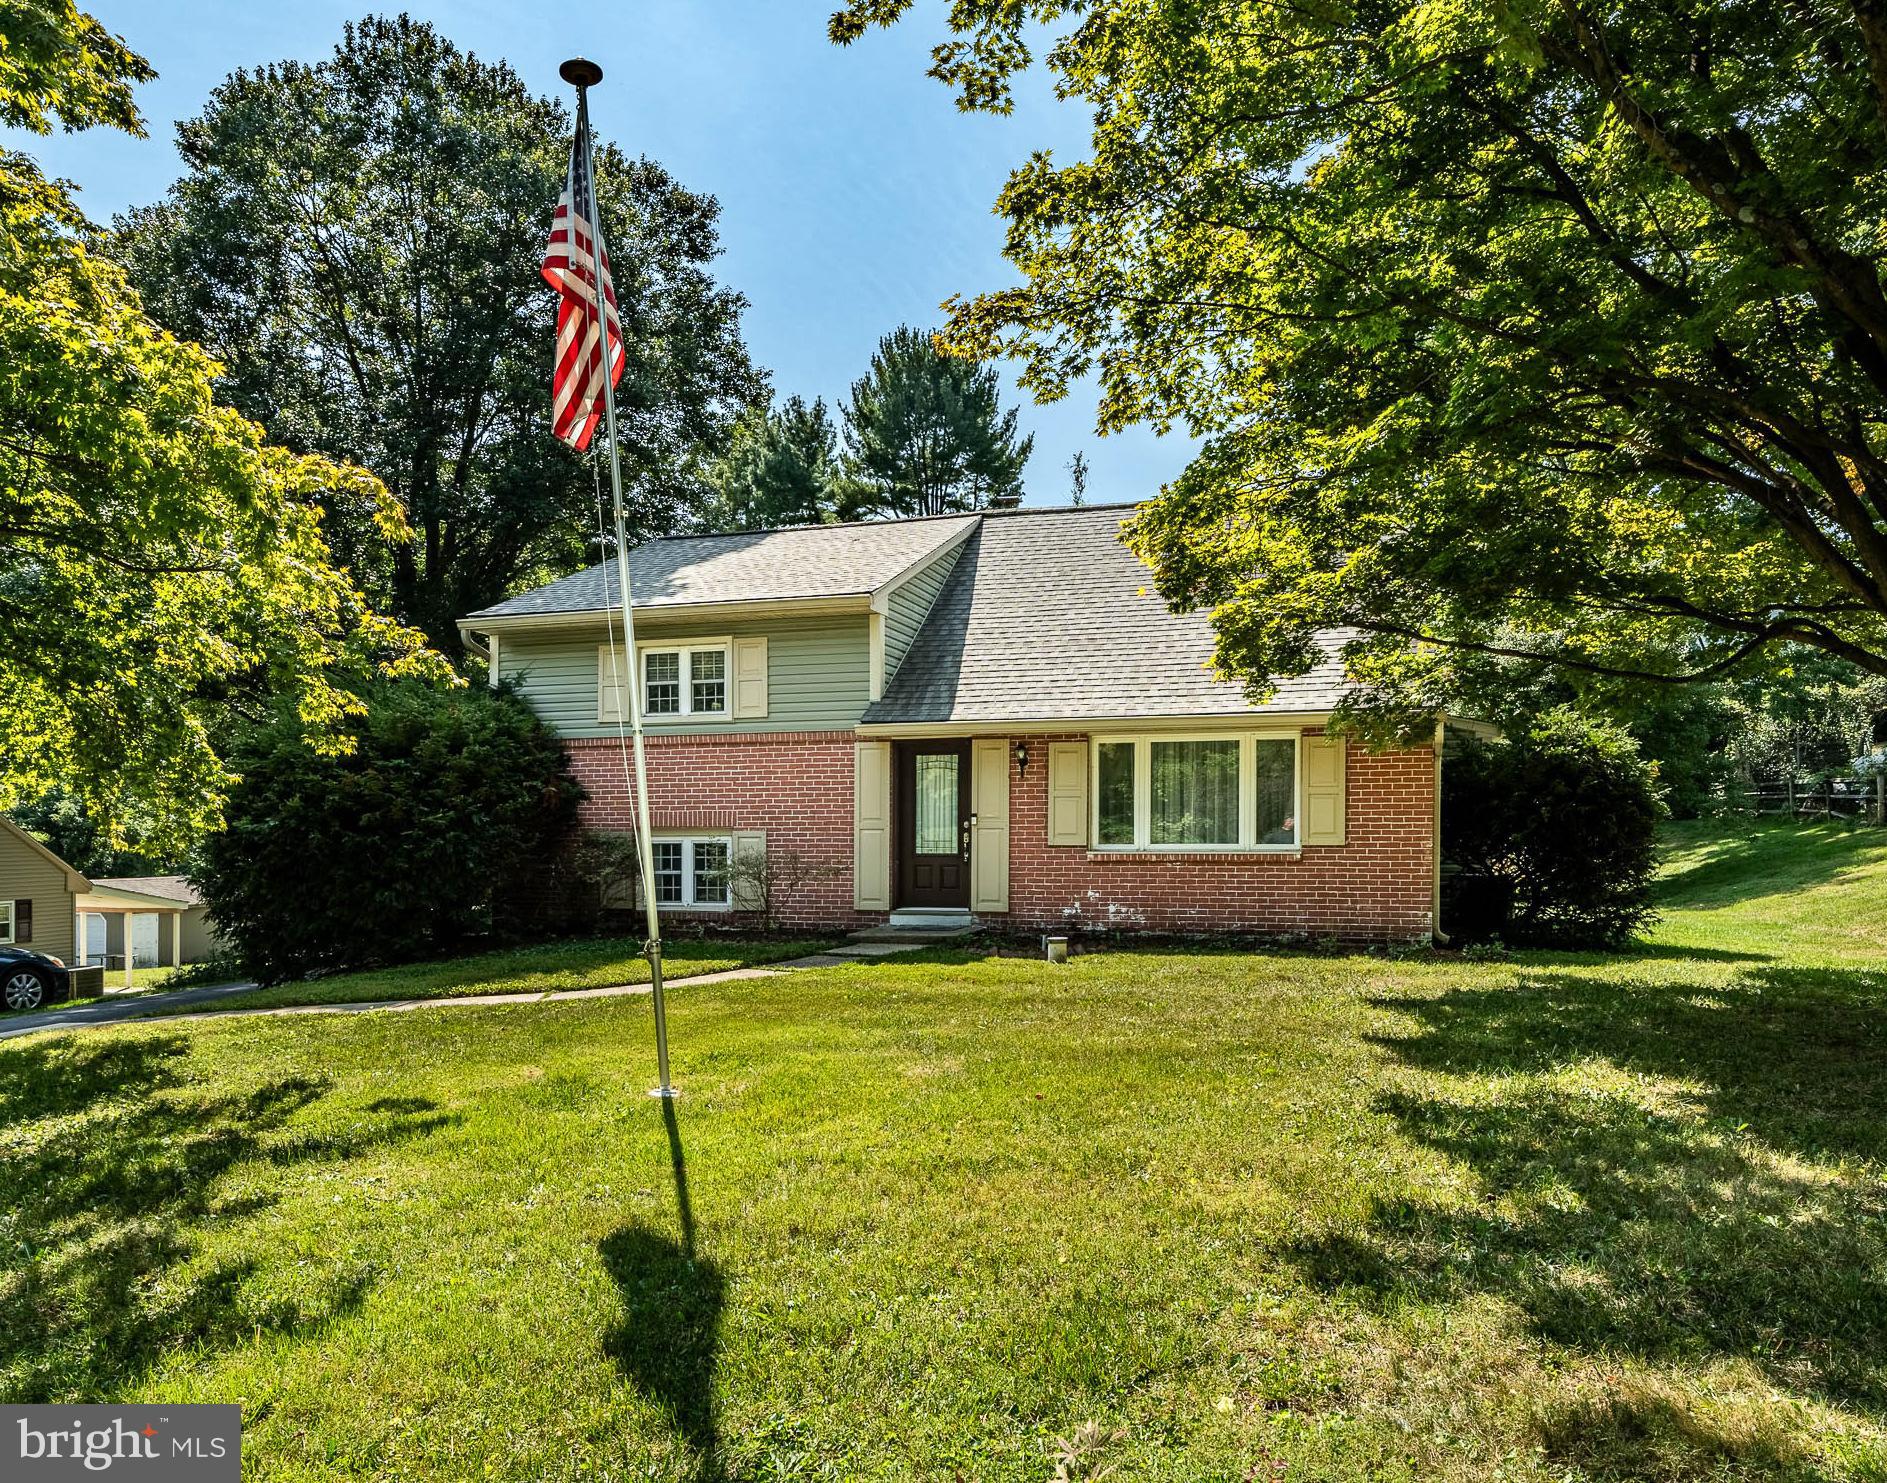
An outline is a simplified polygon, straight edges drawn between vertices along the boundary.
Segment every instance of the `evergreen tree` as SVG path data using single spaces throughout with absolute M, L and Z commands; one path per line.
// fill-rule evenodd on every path
M 851 483 L 843 502 L 847 515 L 915 516 L 1018 503 L 1023 491 L 1021 472 L 1032 450 L 1033 436 L 1016 438 L 1018 412 L 1000 408 L 997 374 L 991 367 L 942 353 L 929 333 L 902 325 L 881 340 L 868 375 L 855 382 L 845 410 L 845 471 Z
M 836 427 L 822 398 L 808 402 L 795 394 L 776 410 L 754 409 L 736 427 L 728 453 L 716 463 L 708 476 L 718 495 L 710 516 L 711 523 L 721 529 L 754 529 L 785 525 L 817 523 L 834 518 L 842 483 Z

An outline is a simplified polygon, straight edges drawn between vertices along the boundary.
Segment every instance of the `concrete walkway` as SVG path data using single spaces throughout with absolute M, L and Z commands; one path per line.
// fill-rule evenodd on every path
M 373 1011 L 397 1012 L 423 1008 L 496 1006 L 645 995 L 652 991 L 647 983 L 582 989 L 467 996 L 349 1002 L 255 1008 L 196 1009 L 200 1005 L 254 990 L 256 984 L 246 982 L 124 997 L 0 1020 L 0 1040 L 43 1031 L 83 1028 L 157 1016 L 172 1017 L 173 1010 L 186 1009 L 190 1018 L 359 1013 Z M 761 967 L 741 968 L 665 979 L 665 985 L 702 984 L 771 977 L 795 970 L 851 965 L 917 949 L 917 945 L 858 943 Z

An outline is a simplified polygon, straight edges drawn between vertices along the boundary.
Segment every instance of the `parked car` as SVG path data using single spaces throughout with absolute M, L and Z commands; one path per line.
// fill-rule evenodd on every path
M 71 973 L 62 959 L 16 946 L 0 946 L 0 998 L 6 1010 L 32 1010 L 68 997 L 71 989 Z

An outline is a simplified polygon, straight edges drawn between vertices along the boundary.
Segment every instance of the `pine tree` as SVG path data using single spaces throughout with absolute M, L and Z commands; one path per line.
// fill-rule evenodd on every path
M 868 375 L 854 383 L 845 416 L 846 514 L 913 517 L 1018 503 L 1023 493 L 1022 470 L 1032 450 L 1033 436 L 1017 437 L 1018 411 L 1001 409 L 996 371 L 987 366 L 941 353 L 929 333 L 903 325 L 881 339 Z
M 718 495 L 709 522 L 722 529 L 753 529 L 784 525 L 817 523 L 835 518 L 841 482 L 837 429 L 822 398 L 809 403 L 795 394 L 773 412 L 755 408 L 737 426 L 729 452 L 709 473 Z

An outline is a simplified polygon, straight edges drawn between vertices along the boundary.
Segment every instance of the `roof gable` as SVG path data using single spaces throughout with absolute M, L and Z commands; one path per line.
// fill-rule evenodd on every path
M 67 889 L 75 894 L 83 892 L 89 888 L 90 882 L 80 873 L 55 854 L 39 840 L 4 815 L 0 815 L 0 830 L 46 862 L 65 873 L 67 880 Z
M 1338 653 L 1345 635 L 1324 636 L 1325 661 L 1304 676 L 1282 679 L 1267 704 L 1253 707 L 1242 684 L 1221 679 L 1209 670 L 1215 641 L 1208 614 L 1172 612 L 1153 589 L 1151 573 L 1120 540 L 1122 508 L 1090 507 L 1067 510 L 1002 512 L 985 517 L 882 698 L 866 710 L 864 724 L 899 724 L 1222 717 L 1329 711 L 1349 689 Z

